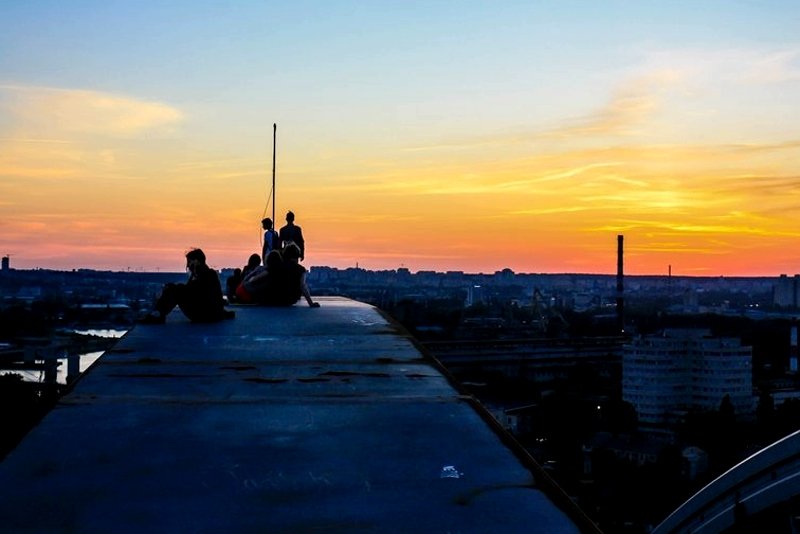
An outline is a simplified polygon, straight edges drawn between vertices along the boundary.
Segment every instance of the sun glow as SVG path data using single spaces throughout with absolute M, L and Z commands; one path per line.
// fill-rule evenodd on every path
M 614 272 L 616 234 L 626 236 L 626 271 L 636 274 L 672 272 L 686 274 L 765 275 L 796 272 L 800 263 L 800 129 L 800 47 L 791 39 L 779 40 L 774 28 L 790 18 L 776 10 L 725 12 L 750 41 L 723 35 L 707 43 L 691 33 L 675 35 L 635 14 L 615 12 L 614 31 L 595 30 L 583 40 L 575 15 L 529 6 L 507 14 L 466 7 L 455 27 L 433 7 L 428 21 L 407 20 L 389 42 L 376 28 L 386 27 L 379 9 L 357 35 L 343 33 L 352 22 L 339 7 L 328 8 L 331 19 L 308 34 L 301 13 L 286 6 L 280 11 L 297 44 L 267 58 L 252 55 L 264 43 L 255 31 L 252 42 L 200 42 L 191 34 L 238 35 L 245 19 L 216 19 L 202 7 L 188 23 L 182 6 L 163 10 L 158 22 L 128 24 L 106 12 L 106 24 L 68 28 L 40 21 L 35 5 L 15 9 L 16 27 L 0 22 L 14 48 L 0 56 L 0 91 L 0 254 L 13 254 L 18 267 L 182 270 L 184 250 L 200 245 L 216 267 L 237 266 L 260 247 L 260 217 L 271 214 L 272 122 L 278 122 L 276 225 L 291 208 L 309 240 L 306 264 L 487 272 L 509 267 L 518 272 Z M 176 35 L 158 35 L 160 54 L 146 56 L 123 42 L 147 33 L 148 25 L 170 24 Z M 544 27 L 532 32 L 531 20 L 574 29 L 575 39 L 553 50 Z M 63 52 L 81 78 L 55 68 L 39 47 Z M 681 20 L 690 15 L 664 8 L 659 16 Z M 770 27 L 771 45 L 753 45 Z M 451 35 L 446 41 L 431 40 L 433 35 Z

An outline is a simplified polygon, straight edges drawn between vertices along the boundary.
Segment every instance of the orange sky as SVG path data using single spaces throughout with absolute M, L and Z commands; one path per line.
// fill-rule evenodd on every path
M 357 23 L 331 7 L 331 21 L 305 28 L 300 13 L 282 12 L 299 34 L 268 54 L 252 53 L 266 36 L 244 31 L 248 22 L 243 14 L 215 18 L 202 7 L 184 35 L 156 32 L 158 24 L 111 11 L 92 16 L 107 18 L 64 27 L 37 17 L 36 6 L 1 7 L 0 78 L 0 255 L 10 254 L 14 268 L 183 270 L 183 254 L 189 247 L 203 247 L 213 267 L 234 267 L 260 248 L 260 225 L 271 181 L 273 121 L 278 123 L 277 214 L 293 209 L 307 237 L 307 266 L 431 269 L 489 273 L 508 266 L 517 272 L 616 272 L 616 235 L 625 235 L 627 273 L 693 275 L 774 275 L 800 271 L 800 41 L 779 12 L 728 14 L 736 32 L 699 33 L 641 22 L 641 13 L 613 12 L 618 27 L 596 28 L 575 17 L 559 21 L 583 30 L 591 40 L 563 43 L 531 28 L 536 18 L 558 14 L 522 12 L 490 13 L 502 30 L 483 29 L 480 8 L 465 8 L 458 21 L 442 18 L 440 34 L 432 21 L 411 20 L 384 41 L 381 24 L 403 14 L 367 10 L 372 30 L 352 37 L 336 22 Z M 139 49 L 124 38 L 137 39 L 147 29 L 155 50 Z M 188 41 L 192 30 L 202 35 L 239 35 L 238 39 Z M 182 12 L 160 12 L 164 26 Z

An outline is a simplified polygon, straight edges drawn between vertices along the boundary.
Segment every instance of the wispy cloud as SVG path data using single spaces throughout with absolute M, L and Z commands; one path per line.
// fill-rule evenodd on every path
M 759 83 L 779 83 L 800 80 L 800 48 L 785 50 L 780 50 L 754 57 L 749 67 L 744 73 L 743 78 L 746 81 L 751 81 Z
M 61 140 L 70 134 L 109 135 L 114 136 L 133 136 L 148 132 L 167 129 L 180 123 L 184 118 L 184 113 L 168 104 L 90 90 L 84 90 L 12 85 L 0 85 L 0 112 L 5 115 L 6 131 L 12 132 L 15 139 L 28 142 L 38 139 L 51 137 L 48 141 Z
M 714 255 L 727 255 L 732 254 L 730 250 L 711 245 L 705 246 L 696 246 L 690 245 L 684 242 L 654 242 L 656 241 L 629 247 L 629 253 L 637 254 L 646 253 L 663 253 L 667 252 L 672 253 Z
M 755 195 L 767 197 L 775 196 L 787 198 L 787 195 L 800 195 L 800 176 L 796 175 L 780 176 L 774 176 L 763 174 L 745 174 L 743 175 L 734 175 L 719 179 L 707 186 L 709 192 L 715 194 L 724 194 L 737 193 L 742 196 L 749 197 Z
M 565 121 L 564 125 L 542 133 L 543 137 L 565 137 L 606 135 L 629 135 L 636 132 L 636 128 L 644 123 L 661 108 L 663 91 L 674 86 L 682 80 L 683 76 L 679 71 L 671 70 L 656 71 L 624 81 L 604 106 L 582 117 Z
M 620 80 L 604 104 L 583 114 L 564 117 L 554 125 L 540 124 L 525 130 L 508 133 L 498 133 L 472 137 L 446 139 L 433 143 L 406 147 L 406 152 L 458 152 L 479 147 L 488 148 L 507 147 L 547 141 L 572 141 L 602 137 L 631 137 L 647 132 L 655 119 L 686 106 L 695 114 L 704 113 L 712 115 L 723 111 L 707 106 L 720 94 L 732 94 L 737 87 L 759 85 L 763 86 L 796 82 L 800 81 L 800 47 L 771 48 L 767 47 L 704 49 L 696 48 L 653 50 L 643 49 L 641 62 L 631 70 L 628 76 Z M 780 143 L 771 146 L 749 147 L 745 145 L 738 146 L 742 150 L 777 150 L 782 148 Z
M 60 179 L 84 176 L 119 176 L 120 156 L 131 147 L 122 143 L 142 138 L 167 135 L 185 119 L 183 113 L 175 107 L 162 103 L 94 91 L 11 85 L 0 85 L 0 175 L 8 182 L 32 178 L 45 179 Z
M 587 206 L 580 207 L 578 206 L 566 206 L 564 207 L 542 208 L 535 209 L 517 210 L 510 213 L 512 215 L 556 215 L 568 213 L 575 213 L 594 209 Z M 495 216 L 495 218 L 506 217 L 504 213 L 503 215 Z
M 69 141 L 61 139 L 40 139 L 18 138 L 12 138 L 0 138 L 0 144 L 5 142 L 9 143 L 30 144 L 41 144 L 46 145 L 53 144 L 58 145 L 69 144 Z
M 404 149 L 409 152 L 438 151 L 454 151 L 482 147 L 510 146 L 538 142 L 545 140 L 563 140 L 584 137 L 609 136 L 626 136 L 633 135 L 657 113 L 662 110 L 665 92 L 681 84 L 684 74 L 679 70 L 664 68 L 659 70 L 634 75 L 620 82 L 605 104 L 582 115 L 562 119 L 556 126 L 541 125 L 531 130 L 507 134 L 487 135 L 473 138 L 455 139 L 434 144 L 412 146 Z
M 654 69 L 671 68 L 685 73 L 687 81 L 704 84 L 708 83 L 768 84 L 791 82 L 800 80 L 800 46 L 773 47 L 761 46 L 748 48 L 682 48 L 645 51 L 645 67 Z
M 800 237 L 800 231 L 770 229 L 742 224 L 737 225 L 707 224 L 678 221 L 669 221 L 647 220 L 621 220 L 615 223 L 596 227 L 590 230 L 602 232 L 622 232 L 636 230 L 660 230 L 666 232 L 670 235 L 693 234 L 706 234 L 715 236 L 726 235 L 735 235 L 740 236 L 747 235 L 776 237 L 780 236 L 793 238 Z

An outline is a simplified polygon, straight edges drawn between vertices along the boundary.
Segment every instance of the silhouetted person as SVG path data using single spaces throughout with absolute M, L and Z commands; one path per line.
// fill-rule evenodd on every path
M 177 305 L 191 322 L 212 322 L 234 317 L 234 312 L 225 310 L 221 287 L 217 273 L 206 264 L 206 257 L 201 249 L 192 249 L 186 254 L 187 268 L 190 273 L 188 282 L 175 284 L 169 283 L 165 285 L 160 296 L 156 302 L 153 311 L 142 319 L 141 323 L 152 324 L 164 324 L 167 316 Z
M 269 253 L 273 250 L 280 250 L 281 246 L 281 241 L 278 233 L 273 228 L 273 221 L 269 218 L 264 218 L 262 221 L 262 227 L 265 231 L 263 239 L 262 256 L 263 261 L 266 265 L 266 260 Z
M 237 288 L 247 276 L 261 265 L 261 257 L 255 253 L 249 257 L 247 265 L 242 268 L 236 268 L 233 273 L 226 281 L 226 294 L 230 302 L 237 300 L 236 293 Z
M 320 307 L 319 303 L 313 301 L 308 288 L 306 280 L 306 269 L 298 263 L 301 252 L 299 247 L 295 244 L 289 244 L 284 248 L 283 257 L 283 266 L 279 289 L 279 302 L 283 305 L 293 305 L 299 300 L 301 296 L 304 297 L 309 307 Z
M 243 278 L 241 268 L 235 268 L 233 273 L 226 281 L 226 295 L 231 303 L 233 301 L 236 299 L 236 290 L 238 286 L 241 282 Z
M 286 215 L 286 220 L 287 224 L 280 229 L 280 239 L 284 248 L 290 243 L 294 243 L 298 247 L 300 252 L 299 259 L 301 262 L 304 258 L 304 240 L 301 227 L 294 224 L 295 215 L 291 210 Z
M 243 303 L 250 303 L 271 304 L 270 300 L 276 293 L 276 288 L 278 284 L 278 278 L 282 269 L 283 260 L 279 250 L 272 250 L 267 256 L 265 264 L 257 267 L 251 271 L 243 278 L 242 282 L 236 290 L 237 300 Z
M 241 302 L 259 304 L 271 306 L 292 306 L 303 296 L 310 307 L 320 307 L 312 299 L 306 283 L 306 269 L 298 263 L 300 248 L 293 243 L 289 243 L 281 253 L 275 249 L 268 254 L 266 265 L 258 268 L 243 280 L 236 292 L 237 297 Z
M 248 258 L 248 262 L 242 270 L 242 278 L 248 277 L 249 273 L 253 271 L 261 265 L 261 258 L 258 254 L 254 253 Z

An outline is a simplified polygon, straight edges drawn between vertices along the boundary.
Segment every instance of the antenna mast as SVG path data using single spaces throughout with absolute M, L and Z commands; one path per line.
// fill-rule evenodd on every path
M 276 136 L 277 126 L 275 122 L 273 125 L 273 155 L 272 178 L 272 210 L 273 228 L 278 225 L 275 216 L 276 192 L 275 183 L 276 156 Z

